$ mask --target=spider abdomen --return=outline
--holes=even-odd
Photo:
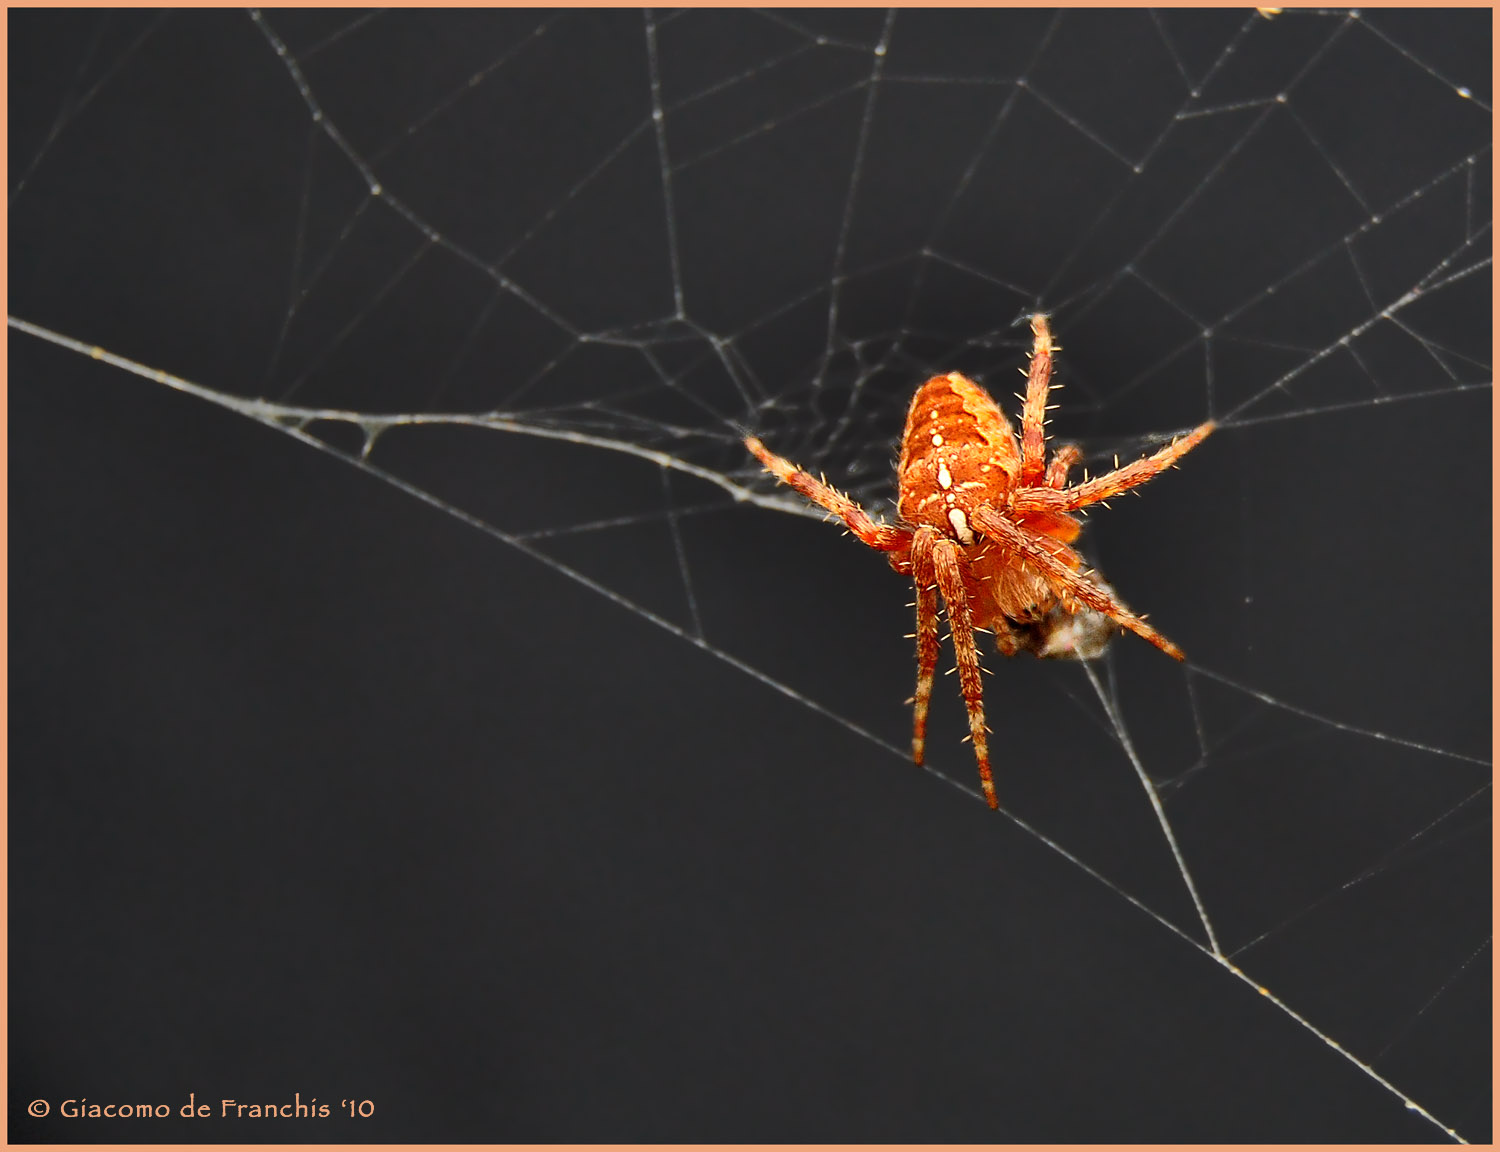
[[[898,468],[899,512],[908,523],[929,525],[966,544],[974,542],[968,525],[975,505],[1003,503],[1019,472],[1020,456],[1011,424],[999,406],[982,387],[957,372],[929,379],[915,394],[908,413]]]

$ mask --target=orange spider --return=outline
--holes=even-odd
[[[913,577],[916,590],[918,678],[914,702],[913,758],[923,764],[928,711],[938,651],[937,593],[945,602],[982,788],[990,808],[998,807],[988,755],[980,668],[973,633],[976,628],[993,631],[999,651],[1007,656],[1025,648],[1041,656],[1089,658],[1098,654],[1118,626],[1129,629],[1179,661],[1184,653],[1121,602],[1070,546],[1081,530],[1073,512],[1138,486],[1172,466],[1215,428],[1209,421],[1150,455],[1069,488],[1066,474],[1082,457],[1076,445],[1061,446],[1045,459],[1045,412],[1054,350],[1046,317],[1032,316],[1033,344],[1019,448],[1008,417],[982,387],[957,372],[931,378],[916,391],[907,417],[897,472],[897,524],[875,523],[856,502],[768,450],[756,437],[744,444],[776,478],[840,518],[864,544],[889,554],[892,568]]]

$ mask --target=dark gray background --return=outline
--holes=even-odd
[[[11,14],[11,313],[234,396],[379,413],[508,411],[536,428],[604,434],[758,486],[736,437],[747,428],[880,506],[904,401],[923,373],[959,367],[1009,394],[1030,307],[1050,309],[1063,348],[1057,428],[1101,464],[1211,415],[1225,426],[1174,473],[1094,519],[1084,539],[1114,584],[1190,654],[1185,671],[1127,637],[1100,666],[1234,963],[1468,1140],[1489,1139],[1489,13],[1094,12],[846,12],[270,14],[330,124],[394,200],[369,198],[366,179],[322,131],[264,31],[241,12]],[[1002,801],[1033,833],[905,761],[912,662],[904,582],[829,526],[735,503],[717,486],[618,452],[453,425],[384,433],[370,462],[519,540],[519,548],[260,422],[11,332],[11,1140],[692,1140],[1383,1141],[1441,1135],[1393,1094],[1127,898],[1203,938],[1135,775],[1080,668],[992,657],[988,697]],[[67,1121],[59,1102],[198,1101],[374,1100],[371,1120]],[[931,749],[936,769],[975,791],[952,680],[941,681]],[[341,453],[359,451],[349,426],[311,426]],[[723,337],[749,405],[702,334]],[[675,281],[697,332],[670,323]],[[613,517],[621,527],[530,537]],[[838,268],[838,340],[826,335]]]

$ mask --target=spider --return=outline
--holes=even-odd
[[[991,810],[999,807],[989,760],[975,628],[994,632],[998,651],[1007,656],[1024,649],[1039,655],[1091,659],[1120,628],[1130,630],[1179,661],[1183,652],[1128,608],[1070,546],[1081,530],[1073,512],[1135,488],[1169,468],[1215,429],[1209,421],[1151,454],[1093,479],[1069,487],[1067,474],[1083,457],[1076,445],[1063,445],[1046,458],[1045,417],[1054,348],[1045,315],[1031,317],[1033,341],[1019,445],[1006,414],[981,386],[957,372],[932,377],[917,390],[908,412],[897,470],[897,523],[877,523],[853,500],[768,450],[756,437],[745,438],[744,444],[773,476],[841,519],[861,542],[888,555],[892,568],[915,581],[917,684],[914,697],[913,760],[923,764],[928,711],[939,648],[938,593],[945,603],[983,794]]]

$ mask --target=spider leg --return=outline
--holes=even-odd
[[[959,547],[953,540],[928,527],[917,529],[917,548],[930,548],[938,585],[944,599],[953,641],[962,694],[965,702],[984,797],[991,810],[999,807],[990,767],[983,707],[983,691],[980,667],[974,637],[971,610],[963,584]]]
[[[1046,487],[1019,488],[1014,494],[1012,508],[1017,512],[1048,511],[1062,512],[1078,509],[1116,496],[1149,480],[1174,465],[1176,461],[1199,444],[1214,430],[1215,424],[1210,420],[1152,454],[1120,467],[1104,475],[1072,487],[1059,490]]]
[[[891,526],[877,523],[853,500],[768,450],[757,438],[749,437],[743,443],[779,481],[792,487],[808,499],[841,518],[853,533],[865,544],[880,551],[897,551],[908,543],[909,533]]]
[[[1082,460],[1083,454],[1077,445],[1067,444],[1056,449],[1047,467],[1044,482],[1045,486],[1052,489],[1062,489],[1067,487],[1067,473]]]
[[[1185,658],[1181,650],[1139,617],[1127,609],[1110,593],[1060,560],[1038,534],[1025,530],[994,508],[983,506],[973,511],[972,522],[979,531],[1021,554],[1047,577],[1066,601],[1080,603],[1106,615],[1179,661]]]
[[[939,650],[937,607],[937,587],[932,546],[936,534],[930,529],[921,529],[916,533],[911,553],[911,566],[916,592],[916,630],[918,670],[913,713],[914,719],[912,745],[913,760],[918,766],[924,763],[927,720]]]
[[[1046,317],[1039,313],[1032,317],[1033,346],[1028,375],[1027,393],[1024,404],[1021,434],[1021,459],[1019,485],[1031,485],[1037,483],[1044,471],[1046,406],[1052,368],[1052,347],[1050,331]]]

